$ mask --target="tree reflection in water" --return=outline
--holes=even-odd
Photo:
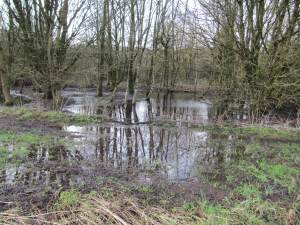
[[[209,122],[210,108],[209,104],[201,101],[181,98],[171,93],[159,93],[153,98],[145,100],[140,100],[135,103],[128,101],[124,104],[97,105],[93,96],[88,96],[88,101],[83,97],[75,96],[73,105],[66,106],[66,110],[84,114],[105,114],[117,122],[96,124],[84,126],[68,126],[64,129],[74,137],[75,145],[67,148],[58,145],[55,149],[44,146],[33,146],[29,160],[30,167],[25,163],[18,166],[12,165],[1,172],[2,183],[23,182],[59,183],[63,186],[69,186],[84,179],[85,171],[89,171],[89,165],[100,165],[110,168],[131,173],[141,172],[149,175],[158,175],[167,179],[180,181],[205,174],[215,170],[224,171],[224,164],[233,157],[237,142],[234,138],[213,136],[208,132],[196,131],[188,128],[195,122],[202,123]]]

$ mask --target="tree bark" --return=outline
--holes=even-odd
[[[13,99],[10,93],[10,88],[8,84],[7,77],[5,74],[5,72],[0,70],[1,83],[3,98],[4,96],[4,101],[5,105],[10,106],[14,105],[13,104]]]
[[[129,57],[128,68],[127,87],[127,97],[129,97],[129,99],[132,99],[134,93],[135,81],[134,64],[135,58],[134,54],[135,40],[135,34],[136,36],[135,28],[136,30],[135,21],[135,0],[131,0],[130,3],[130,27],[129,46]]]

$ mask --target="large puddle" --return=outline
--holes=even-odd
[[[210,118],[211,104],[207,101],[201,101],[190,94],[185,94],[159,93],[152,96],[148,99],[138,99],[134,105],[130,102],[122,104],[114,104],[110,103],[105,105],[95,97],[93,92],[87,92],[83,94],[64,91],[63,95],[72,99],[72,103],[63,110],[75,113],[92,115],[99,114],[105,114],[111,118],[116,122],[104,124],[99,124],[84,126],[69,126],[64,128],[66,131],[71,133],[76,143],[75,149],[80,153],[80,158],[88,160],[96,160],[107,166],[111,167],[124,171],[134,171],[154,173],[166,179],[175,180],[184,180],[197,175],[197,165],[204,157],[207,148],[208,138],[208,132],[199,132],[189,129],[189,126],[195,123],[207,123]],[[120,96],[125,96],[120,93],[116,94]]]
[[[90,115],[103,114],[111,118],[113,122],[81,126],[67,126],[63,128],[69,134],[68,138],[74,143],[65,147],[54,141],[52,146],[32,146],[29,161],[18,166],[12,165],[1,171],[1,188],[3,193],[8,190],[25,195],[29,193],[43,191],[50,187],[55,190],[62,187],[85,186],[96,180],[98,176],[111,175],[111,171],[119,175],[128,174],[145,182],[152,182],[153,177],[176,182],[185,181],[191,179],[201,179],[201,174],[206,173],[221,167],[223,163],[234,158],[238,143],[234,136],[217,137],[205,131],[199,131],[189,128],[194,124],[204,124],[209,122],[213,114],[213,108],[209,101],[204,101],[196,98],[190,94],[173,94],[157,93],[148,100],[141,98],[134,104],[130,102],[124,103],[112,103],[104,98],[96,98],[94,90],[82,91],[69,89],[62,92],[63,96],[69,99],[69,103],[63,108],[65,112]],[[117,98],[123,98],[125,93],[117,93]]]
[[[196,99],[198,98],[192,94],[184,93],[165,93],[161,92],[151,96],[148,100],[137,97],[136,103],[132,107],[130,111],[131,113],[131,123],[151,122],[155,120],[170,120],[179,122],[200,123],[206,123],[212,116],[212,104],[208,101]],[[112,103],[104,98],[95,98],[95,91],[89,90],[82,92],[75,91],[71,89],[72,90],[64,90],[61,95],[69,99],[69,104],[63,108],[64,111],[79,114],[90,115],[105,114],[114,119],[120,122],[128,119],[128,115],[126,111],[126,103],[122,104],[125,97],[125,93],[119,92],[116,93],[117,103]],[[139,95],[144,96],[141,92]]]

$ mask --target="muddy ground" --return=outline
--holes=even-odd
[[[1,115],[0,113],[0,130],[3,130],[17,132],[31,132],[37,134],[52,134],[63,135],[62,128],[59,124],[52,123],[48,121],[30,120],[21,120],[16,117],[18,116],[10,115]]]
[[[53,174],[64,174],[64,176],[69,176],[80,175],[81,181],[81,185],[73,185],[65,184],[65,187],[54,184],[43,184],[43,180],[36,180],[33,184],[25,179],[21,183],[1,185],[0,192],[0,210],[2,211],[15,206],[21,207],[24,211],[29,211],[35,208],[45,210],[53,205],[58,197],[60,192],[69,188],[76,189],[83,193],[88,193],[93,190],[100,190],[104,187],[109,187],[113,189],[125,188],[134,196],[138,197],[142,201],[146,200],[150,204],[160,204],[161,200],[167,199],[167,207],[179,206],[187,202],[200,198],[204,198],[214,202],[221,201],[226,195],[224,191],[204,182],[192,178],[181,182],[170,182],[165,180],[161,177],[154,174],[150,175],[134,169],[127,171],[120,172],[119,170],[98,164],[86,162],[85,164],[90,170],[83,170],[75,161],[70,163],[62,162],[58,165],[57,162],[48,162],[44,164],[40,164],[29,157],[27,163],[22,166],[32,174],[36,169],[41,167]],[[27,120],[21,119],[14,115],[0,115],[0,130],[16,133],[16,135],[28,132],[35,135],[50,136],[54,135],[64,139],[72,138],[72,134],[63,131],[61,124],[33,119]],[[144,185],[152,187],[150,194],[140,190]],[[59,151],[61,146],[53,146],[55,151]]]

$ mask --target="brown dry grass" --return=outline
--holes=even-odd
[[[87,195],[83,198],[78,206],[65,211],[54,211],[50,212],[24,216],[16,209],[11,210],[4,213],[0,213],[0,224],[8,224],[15,225],[20,224],[24,225],[35,224],[60,224],[69,225],[73,224],[84,225],[108,224],[129,225],[148,225],[171,224],[188,224],[201,219],[199,218],[189,216],[185,211],[180,209],[171,212],[159,207],[141,206],[136,199],[130,198],[124,195],[120,195],[107,199],[100,195],[92,196]]]

